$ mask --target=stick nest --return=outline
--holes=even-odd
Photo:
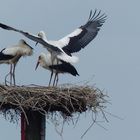
[[[103,94],[103,92],[97,88],[96,88],[89,86],[72,86],[52,87],[32,86],[18,86],[12,87],[14,86],[8,86],[0,85],[0,108],[1,112],[7,112],[12,109],[16,110],[17,111],[25,113],[28,110],[34,111],[38,111],[45,114],[48,113],[60,112],[66,116],[72,116],[73,113],[77,113],[77,112],[81,113],[86,111],[88,110],[97,111],[97,110],[105,107],[105,103],[107,102],[105,98],[107,95]]]

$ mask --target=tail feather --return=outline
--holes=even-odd
[[[13,58],[14,56],[13,55],[9,55],[3,54],[1,51],[0,53],[0,61],[5,60],[9,60]]]
[[[79,77],[79,75],[75,67],[69,63],[62,61],[61,60],[62,64],[55,65],[49,66],[51,69],[54,69],[58,71],[58,72],[67,73],[68,73],[74,76],[78,75]]]

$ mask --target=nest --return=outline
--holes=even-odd
[[[99,108],[100,110],[105,107],[105,103],[107,102],[105,98],[107,95],[103,94],[103,92],[97,88],[89,86],[72,86],[52,87],[32,86],[8,86],[0,85],[0,111],[4,113],[5,114],[11,110],[12,109],[16,112],[22,113],[21,112],[25,113],[27,111],[37,111],[44,114],[49,113],[60,112],[64,116],[66,117],[71,116],[75,113],[81,113],[89,110],[96,112]]]

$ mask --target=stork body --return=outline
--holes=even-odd
[[[2,49],[0,53],[0,64],[10,64],[10,72],[6,75],[5,80],[5,85],[7,80],[6,79],[9,74],[10,74],[10,85],[14,84],[12,85],[15,85],[16,84],[15,79],[15,69],[16,65],[21,57],[24,56],[28,56],[32,55],[33,51],[33,48],[26,43],[22,38],[17,45],[13,45],[13,46]],[[12,82],[13,80],[13,84]]]
[[[38,43],[39,43],[49,51],[50,59],[53,67],[54,64],[55,66],[55,62],[56,60],[58,64],[61,63],[66,62],[67,64],[74,63],[78,61],[78,58],[74,56],[73,57],[73,53],[78,52],[82,49],[86,47],[97,35],[101,27],[105,21],[107,16],[105,14],[101,14],[101,11],[98,12],[96,9],[93,13],[91,9],[87,22],[76,29],[71,33],[60,39],[55,41],[51,41],[47,39],[45,34],[44,31],[41,31],[37,34],[39,35],[34,35],[28,32],[14,28],[10,26],[0,23],[0,27],[6,30],[11,30],[22,34],[28,38]]]
[[[53,74],[55,73],[54,81],[53,82],[53,86],[56,85],[57,87],[58,79],[58,74],[60,73],[64,74],[62,73],[68,73],[74,76],[79,75],[77,71],[74,66],[69,63],[68,63],[64,61],[55,59],[52,64],[51,54],[49,53],[46,55],[45,53],[41,53],[38,58],[37,64],[36,66],[36,70],[38,66],[39,65],[44,68],[52,72],[51,73],[51,74],[49,82],[49,86],[50,86]]]
[[[28,38],[43,45],[51,54],[51,58],[53,62],[55,58],[66,62],[73,63],[77,62],[78,60],[79,59],[71,54],[79,51],[86,46],[95,38],[104,22],[105,22],[106,16],[105,14],[101,14],[101,11],[97,12],[97,10],[93,13],[91,9],[90,14],[88,20],[86,23],[75,30],[74,31],[63,38],[59,40],[55,41],[51,41],[47,40],[47,39],[44,32],[42,32],[42,31],[38,33],[38,36],[31,34],[31,33],[20,30],[4,24],[2,23],[0,23],[0,27],[7,30],[11,30],[22,34]]]

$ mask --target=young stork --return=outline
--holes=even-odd
[[[43,45],[51,54],[51,56],[52,62],[53,62],[55,58],[65,61],[70,63],[77,62],[78,58],[74,56],[72,56],[72,53],[80,51],[80,50],[86,46],[95,38],[98,33],[98,32],[105,21],[107,16],[105,14],[101,14],[101,9],[98,13],[96,9],[94,13],[93,13],[91,9],[90,14],[88,20],[86,23],[75,30],[74,31],[63,38],[57,41],[51,41],[47,40],[46,36],[45,36],[44,32],[39,32],[38,36],[32,34],[28,32],[23,31],[9,26],[2,23],[0,23],[0,27],[7,30],[12,30],[16,32],[18,32],[22,34],[28,38]]]
[[[24,56],[31,56],[33,52],[33,48],[24,41],[26,40],[21,39],[17,45],[13,45],[13,46],[2,49],[0,53],[0,64],[10,64],[10,71],[5,77],[5,85],[7,80],[6,79],[9,74],[10,74],[10,85],[12,85],[12,81],[13,81],[13,85],[15,85],[16,84],[15,79],[15,69],[16,65],[21,57]]]
[[[74,66],[69,63],[65,62],[66,61],[61,60],[57,61],[59,60],[55,59],[52,64],[51,55],[49,52],[47,55],[45,53],[41,53],[38,58],[37,65],[36,63],[36,68],[35,68],[36,70],[39,65],[42,67],[51,71],[51,76],[49,82],[49,86],[50,86],[53,74],[54,72],[55,74],[54,80],[53,82],[53,86],[57,85],[55,86],[57,86],[58,82],[58,74],[61,73],[68,73],[74,76],[79,75],[77,71]]]

